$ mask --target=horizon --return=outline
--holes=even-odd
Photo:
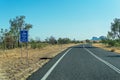
[[[120,10],[119,12],[120,4],[119,6],[120,1],[118,0],[75,0],[31,0],[27,1],[23,0],[1,0],[0,3],[1,12],[0,19],[0,28],[9,29],[10,25],[9,24],[9,20],[15,18],[16,16],[20,16],[22,15],[26,16],[25,22],[33,25],[33,27],[30,31],[30,38],[34,38],[35,39],[38,37],[42,40],[46,39],[47,37],[54,36],[57,40],[59,37],[63,38],[67,38],[79,40],[83,40],[90,39],[95,36],[95,37],[106,36],[108,31],[110,30],[110,26],[113,21],[114,18],[120,18]]]

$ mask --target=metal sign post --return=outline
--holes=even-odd
[[[28,46],[27,48],[28,40],[28,31],[26,30],[21,30],[20,33],[20,42],[25,43],[26,43],[26,47],[27,53],[26,51],[27,56],[26,60],[29,67],[28,54]],[[21,46],[21,58],[22,56],[22,44]]]

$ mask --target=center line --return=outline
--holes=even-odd
[[[97,59],[102,62],[115,71],[120,74],[120,69],[119,69],[113,65],[106,61],[102,59],[89,50],[86,48],[85,48],[87,52],[88,52]]]

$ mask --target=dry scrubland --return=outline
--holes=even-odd
[[[116,53],[120,54],[120,47],[111,47],[107,45],[105,45],[101,43],[94,43],[93,46],[101,48],[112,52],[116,52]]]
[[[12,50],[5,50],[7,51],[0,50],[0,80],[24,80],[32,73],[41,67],[46,63],[52,58],[62,51],[71,46],[75,45],[77,44],[65,44],[64,46],[63,44],[61,49],[61,46],[61,45],[50,45],[41,49],[28,49],[29,54],[29,58],[27,63],[25,48],[23,48],[23,52],[24,51],[22,56],[23,56],[21,59],[20,49],[17,48]],[[29,65],[27,65],[28,63],[29,61]],[[47,59],[44,59],[45,58]]]

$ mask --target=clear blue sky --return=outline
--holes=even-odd
[[[39,37],[43,40],[47,37],[53,36],[57,38],[60,37],[68,37],[68,38],[80,40],[89,39],[93,36],[102,36],[100,35],[106,36],[108,30],[110,30],[110,24],[113,20],[115,18],[120,18],[120,0],[0,0],[0,28],[5,28],[9,29],[9,20],[12,18],[16,18],[14,17],[22,15],[26,16],[26,23],[30,23],[33,24],[33,28],[30,31],[30,38],[34,38]]]

